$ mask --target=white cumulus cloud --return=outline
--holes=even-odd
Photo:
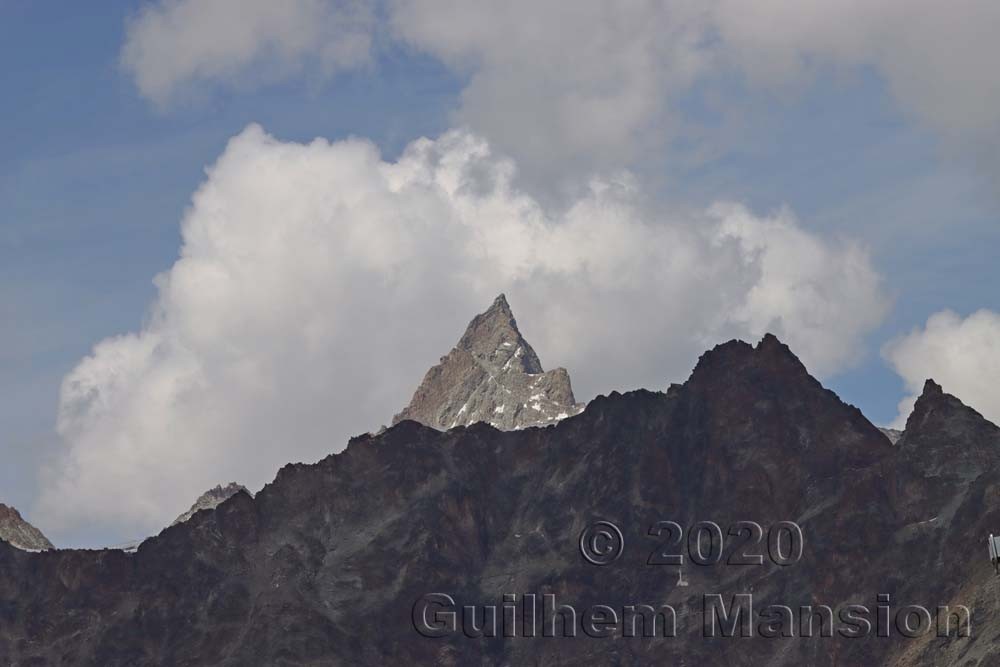
[[[933,379],[948,392],[956,396],[995,423],[1000,423],[1000,394],[997,390],[997,380],[1000,376],[1000,314],[983,309],[963,318],[951,311],[945,310],[932,315],[924,326],[894,340],[884,346],[883,355],[903,379],[910,394],[900,402],[898,416],[892,426],[902,428],[926,379]]]
[[[183,244],[176,264],[156,280],[158,296],[143,330],[103,341],[63,381],[58,426],[65,450],[44,473],[40,511],[48,530],[95,519],[132,530],[156,531],[207,487],[231,479],[259,488],[287,461],[312,460],[343,448],[349,435],[378,428],[406,403],[425,371],[455,343],[469,319],[505,291],[522,327],[547,366],[567,366],[581,399],[616,388],[661,387],[685,377],[704,348],[734,336],[754,339],[770,329],[785,339],[814,371],[829,374],[851,363],[864,335],[881,320],[887,302],[863,249],[808,234],[788,211],[759,216],[736,204],[720,204],[698,214],[682,214],[652,206],[629,178],[592,182],[581,199],[553,211],[514,187],[515,163],[494,154],[485,140],[466,131],[454,130],[435,140],[417,139],[395,163],[383,160],[373,144],[360,140],[300,144],[278,141],[253,124],[231,141],[195,194],[182,225]]]

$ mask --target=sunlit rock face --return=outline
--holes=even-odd
[[[52,549],[53,545],[38,529],[23,519],[15,508],[0,503],[0,538],[21,550],[38,551]]]
[[[575,402],[567,370],[560,368],[544,371],[534,350],[521,334],[505,296],[501,293],[486,312],[475,317],[458,343],[439,363],[428,371],[408,406],[393,419],[394,424],[408,418],[440,430],[484,422],[504,431],[549,424],[580,412],[584,406]]]

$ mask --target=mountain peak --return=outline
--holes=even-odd
[[[759,380],[769,376],[772,380],[789,383],[806,382],[811,385],[819,385],[792,350],[771,333],[766,333],[755,347],[742,340],[734,339],[718,345],[701,355],[691,375],[691,380],[694,384],[710,386],[725,381],[734,374],[750,374]]]
[[[798,369],[802,372],[808,374],[808,370],[791,348],[772,333],[765,333],[754,349],[758,355]]]
[[[511,312],[509,304],[504,293],[500,293],[495,299],[489,310],[500,310],[509,313]]]
[[[242,491],[250,495],[249,491],[242,485],[235,482],[232,482],[224,486],[218,485],[202,494],[195,502],[188,511],[177,517],[171,525],[175,525],[186,521],[199,511],[214,508],[232,496]]]
[[[560,368],[545,372],[534,350],[521,334],[505,294],[499,294],[487,310],[473,318],[455,348],[427,373],[408,406],[394,417],[393,424],[408,418],[441,430],[481,422],[506,430],[550,423],[581,411],[573,396],[568,373]]]
[[[765,351],[775,353],[784,353],[794,356],[789,347],[781,341],[778,337],[767,331],[758,343],[755,349],[759,351]]]
[[[944,393],[942,386],[937,383],[932,379],[928,378],[925,383],[921,394],[929,397],[932,396],[942,395]]]
[[[926,379],[921,394],[919,395],[907,420],[909,425],[910,420],[922,421],[938,408],[950,406],[955,408],[966,407],[955,397],[945,393],[942,387],[932,379]]]
[[[488,365],[497,360],[495,352],[503,348],[519,350],[514,361],[525,373],[543,373],[541,364],[534,350],[521,335],[516,321],[504,294],[500,294],[487,310],[473,318],[456,347],[469,352]]]
[[[914,432],[944,428],[946,423],[948,429],[973,428],[978,429],[981,424],[986,424],[995,429],[979,412],[964,403],[958,398],[944,391],[942,387],[932,379],[926,379],[921,395],[917,399],[906,423],[904,433],[911,436]]]
[[[34,551],[49,550],[54,548],[51,542],[35,527],[23,519],[19,512],[14,508],[0,503],[0,539],[4,540],[16,547],[23,550]]]

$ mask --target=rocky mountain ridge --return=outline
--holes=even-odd
[[[378,665],[382,664],[501,665],[657,664],[800,665],[994,665],[1000,658],[997,580],[986,557],[985,536],[1000,526],[1000,429],[929,381],[896,446],[857,410],[823,387],[779,340],[767,335],[755,346],[732,340],[702,355],[688,380],[664,393],[643,390],[597,397],[581,413],[548,427],[501,431],[481,422],[443,432],[406,419],[380,434],[353,438],[345,451],[316,463],[286,465],[254,499],[242,492],[143,543],[135,554],[109,551],[55,551],[31,554],[0,544],[0,657],[10,664]],[[482,626],[462,625],[462,605],[503,605],[507,596],[553,595],[560,605],[573,605],[574,636],[483,636]],[[850,639],[839,622],[832,636],[815,636],[767,637],[762,613],[771,604],[797,609],[828,605],[838,614],[852,604],[870,607],[869,632]],[[644,604],[676,609],[676,636],[607,638],[587,632],[584,610],[635,608]],[[969,637],[903,636],[894,624],[881,636],[881,595],[895,614],[908,605],[968,607],[970,615],[952,625],[969,629]],[[728,604],[739,595],[752,595],[751,637],[707,637],[704,604],[715,595]],[[417,632],[419,602],[435,592],[454,598],[458,628],[434,639]],[[599,567],[581,556],[584,535],[598,521],[612,522],[625,537],[618,559]],[[803,531],[801,557],[780,564],[771,552],[771,530],[792,521]],[[718,523],[727,542],[717,561],[699,565],[690,535]],[[749,521],[765,528],[762,540],[738,539],[729,529]],[[680,540],[653,531],[672,520],[685,532]],[[733,564],[733,556],[761,555],[761,563]],[[681,566],[660,561],[674,554],[684,557]]]

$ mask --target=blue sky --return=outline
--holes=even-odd
[[[135,72],[120,65],[128,18],[150,4],[109,2],[96,5],[14,2],[0,4],[0,68],[5,100],[0,139],[0,412],[4,424],[0,500],[31,512],[39,498],[39,469],[56,461],[65,447],[55,431],[60,383],[100,340],[143,328],[158,294],[152,278],[172,268],[182,243],[180,223],[206,171],[250,122],[284,143],[366,137],[391,161],[418,136],[437,137],[453,126],[467,124],[489,140],[497,120],[471,112],[470,82],[489,79],[488,65],[456,65],[451,51],[428,44],[426,35],[395,40],[378,31],[368,64],[328,76],[288,75],[231,86],[210,78],[193,97],[160,106],[136,90]],[[804,231],[823,239],[849,239],[867,248],[892,306],[878,325],[861,331],[856,361],[825,375],[824,382],[877,423],[890,423],[908,389],[904,372],[879,355],[886,342],[922,328],[930,315],[949,308],[963,318],[980,309],[1000,311],[997,289],[1000,203],[990,160],[976,160],[896,94],[890,71],[873,64],[820,66],[786,86],[759,86],[733,70],[668,92],[683,122],[672,124],[670,140],[622,166],[636,173],[648,196],[677,208],[699,208],[721,199],[741,202],[760,216],[788,206]],[[93,544],[124,538],[141,525],[95,515],[97,537],[87,538],[71,526],[51,530],[68,543]],[[497,136],[499,147],[519,159],[518,146]],[[962,398],[990,409],[992,396]],[[439,340],[456,338],[461,332],[450,325]],[[529,193],[549,187],[526,181],[522,185]],[[472,310],[454,314],[455,323],[472,317]],[[499,59],[495,52],[484,52],[482,62]]]

